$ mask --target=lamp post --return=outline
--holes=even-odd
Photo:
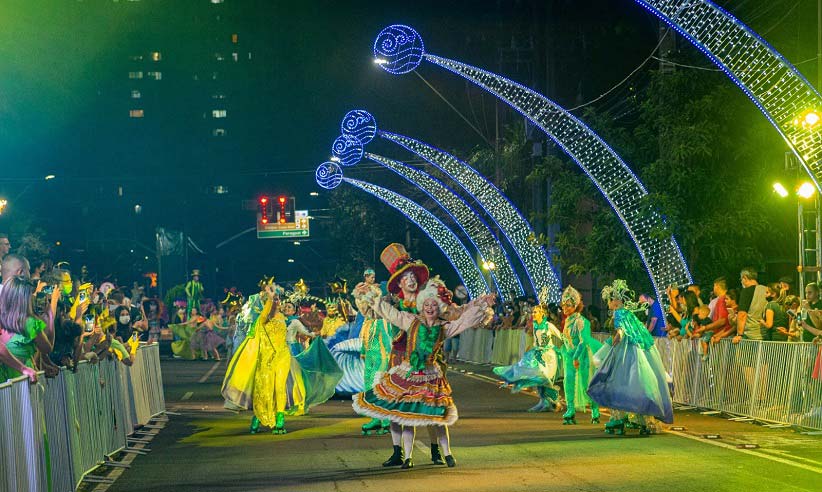
[[[800,294],[804,292],[806,281],[805,275],[809,273],[814,274],[816,283],[822,282],[822,212],[820,208],[821,203],[815,186],[809,180],[799,184],[794,190],[797,198],[798,261],[797,268],[799,280],[798,286]],[[773,186],[773,191],[784,199],[790,195],[786,187],[777,182]],[[807,203],[812,199],[813,203]]]

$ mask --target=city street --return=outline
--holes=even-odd
[[[388,436],[360,436],[359,426],[366,420],[353,414],[349,401],[333,400],[312,410],[310,416],[287,419],[288,435],[248,434],[250,414],[238,415],[224,410],[218,393],[226,363],[163,360],[167,408],[175,414],[149,445],[152,452],[136,457],[128,470],[113,470],[119,477],[109,491],[276,491],[434,490],[439,491],[611,490],[698,491],[734,490],[781,491],[818,490],[822,474],[822,436],[803,435],[788,429],[772,429],[749,423],[732,422],[717,416],[705,416],[693,411],[677,411],[675,427],[685,429],[642,438],[634,430],[624,437],[608,436],[579,413],[577,426],[564,426],[558,413],[531,414],[524,412],[536,399],[528,395],[512,395],[491,380],[489,367],[460,363],[449,372],[461,418],[451,432],[456,469],[430,464],[426,431],[418,432],[413,470],[385,469],[379,464],[391,454]],[[705,435],[719,435],[719,439],[706,439]]]

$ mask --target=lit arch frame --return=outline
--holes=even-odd
[[[405,148],[440,169],[473,196],[498,227],[513,247],[525,268],[534,293],[539,293],[547,289],[549,301],[559,302],[561,295],[559,279],[543,247],[533,240],[534,232],[529,223],[502,192],[469,165],[452,155],[409,137],[379,130],[378,135]]]
[[[753,102],[783,137],[819,190],[822,173],[822,144],[819,133],[821,125],[808,125],[796,124],[807,110],[822,111],[822,97],[801,73],[777,51],[755,32],[726,11],[712,2],[704,0],[634,0],[665,22],[691,42],[722,70]]]
[[[576,162],[594,183],[612,207],[632,239],[647,270],[657,297],[667,304],[665,290],[670,284],[685,285],[692,283],[691,275],[680,249],[673,236],[661,238],[651,233],[653,229],[665,223],[656,211],[646,215],[642,214],[642,200],[648,193],[640,181],[616,152],[583,122],[549,99],[522,85],[490,72],[453,60],[426,54],[425,59],[465,78],[491,93],[511,106],[541,129]]]
[[[343,181],[371,194],[397,210],[420,227],[425,234],[430,238],[444,254],[456,271],[472,298],[489,293],[489,288],[473,256],[459,238],[446,226],[432,214],[413,201],[388,189],[364,181],[343,177]]]
[[[523,295],[523,288],[502,245],[496,238],[488,225],[463,199],[439,180],[425,172],[376,154],[366,153],[365,157],[393,171],[419,188],[439,204],[441,208],[449,214],[479,252],[482,259],[494,261],[495,267],[490,272],[491,277],[497,287],[499,293],[503,300]]]

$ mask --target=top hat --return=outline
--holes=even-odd
[[[400,292],[399,281],[403,274],[409,271],[414,272],[419,286],[423,286],[427,281],[429,277],[429,271],[427,266],[418,260],[412,260],[403,245],[399,243],[391,243],[382,252],[380,256],[380,260],[391,274],[387,284],[387,288],[389,292],[396,294]]]
[[[190,276],[193,277],[198,276],[199,278],[200,274],[200,270],[198,269],[193,269]]]

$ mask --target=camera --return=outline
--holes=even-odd
[[[43,293],[47,295],[49,295],[53,294],[55,287],[55,285],[51,284],[47,285],[40,291]]]
[[[94,328],[94,316],[92,315],[85,315],[84,318],[84,328],[85,332],[92,332]]]

